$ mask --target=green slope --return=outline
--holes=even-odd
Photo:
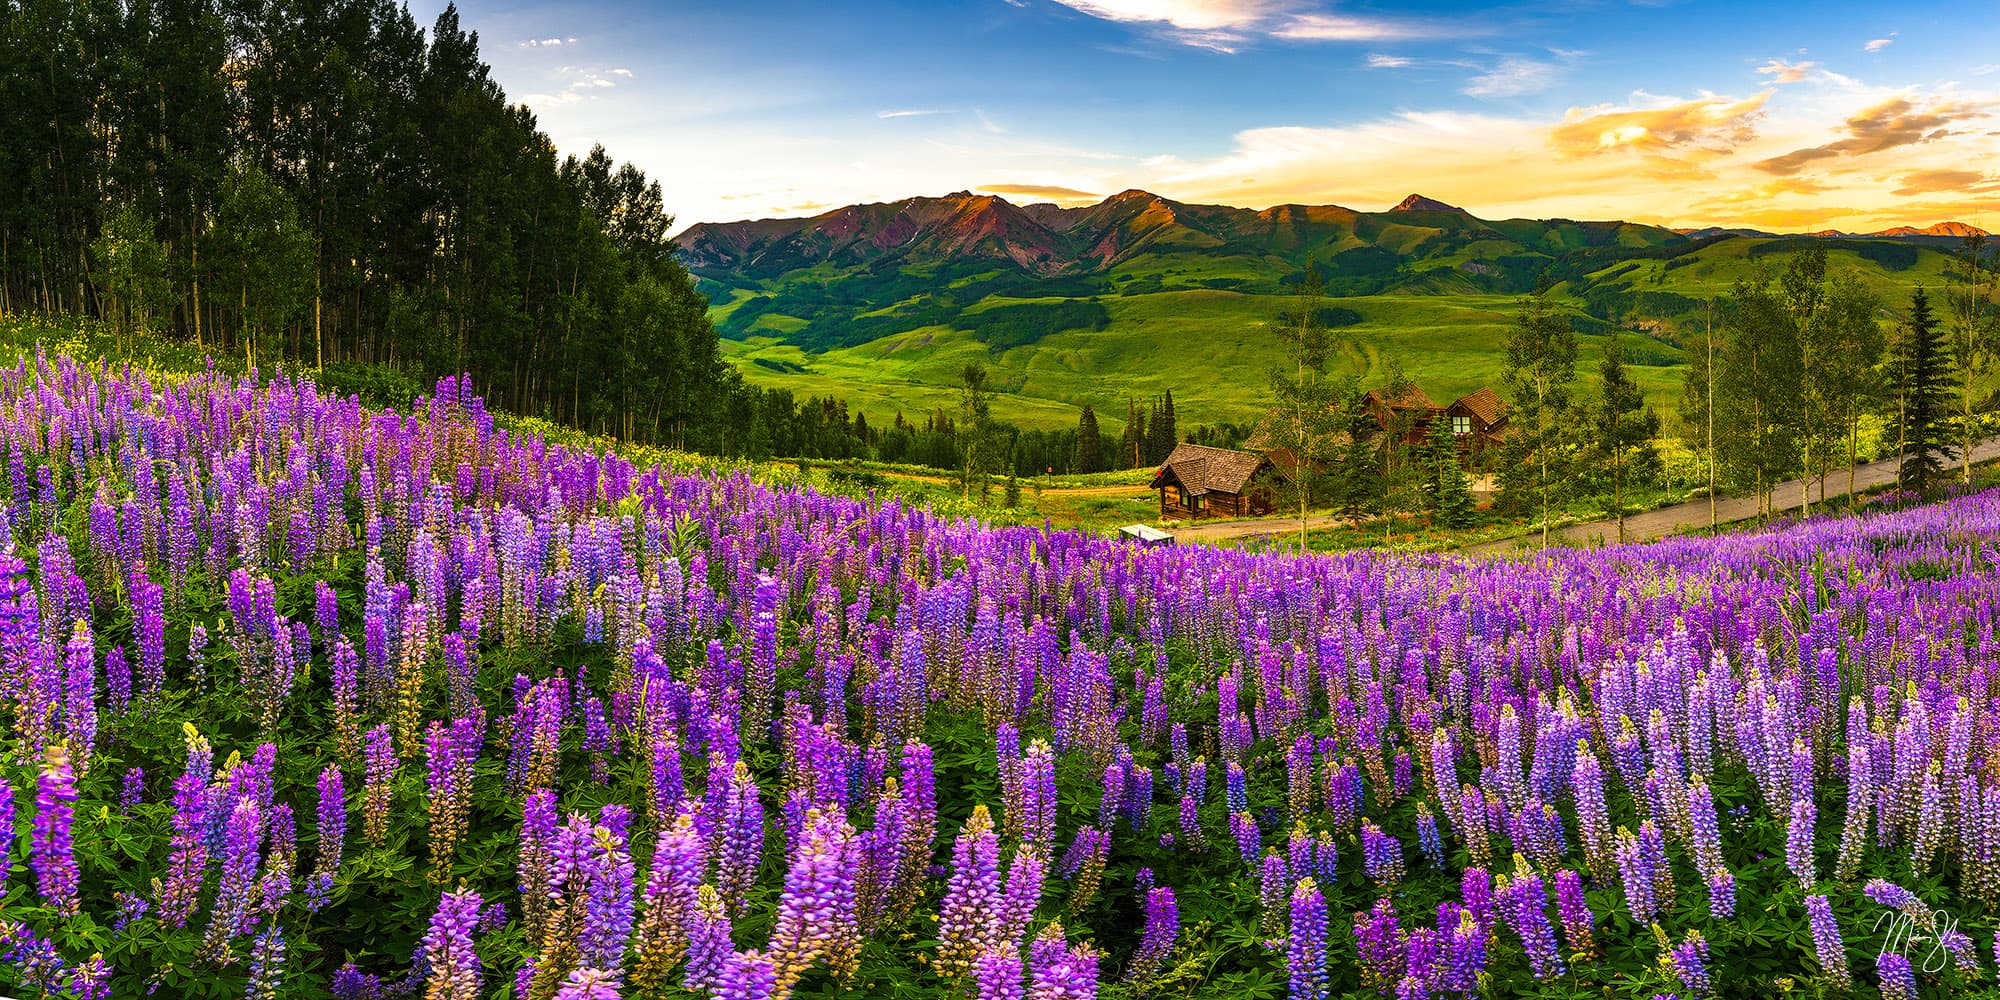
[[[1143,399],[1171,389],[1184,424],[1255,420],[1267,399],[1267,372],[1280,355],[1273,324],[1291,305],[1291,290],[1306,265],[1318,268],[1348,324],[1340,365],[1373,381],[1397,363],[1441,402],[1500,380],[1505,336],[1524,295],[1546,274],[1584,339],[1579,371],[1588,379],[1616,329],[1652,405],[1672,411],[1682,375],[1679,333],[1700,323],[1703,301],[1778,265],[1802,238],[1688,237],[1649,226],[1564,220],[1479,220],[1462,212],[1426,209],[1363,214],[1332,206],[1283,206],[1261,212],[1172,202],[1130,191],[1091,208],[1068,210],[957,196],[840,210],[815,219],[698,227],[683,236],[684,256],[710,296],[727,357],[755,384],[842,398],[874,419],[956,406],[952,383],[967,361],[983,361],[999,387],[996,415],[1026,427],[1071,426],[1086,403],[1107,419],[1122,417],[1127,396]],[[1856,273],[1894,312],[1917,285],[1942,286],[1954,240],[1919,238],[1826,240],[1832,270]]]

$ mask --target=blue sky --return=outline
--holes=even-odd
[[[1088,202],[1133,186],[1185,200],[1259,207],[1294,201],[1379,210],[1415,190],[1486,216],[1551,216],[1862,230],[1903,222],[2000,221],[2000,14],[1993,2],[1768,4],[1701,0],[1554,0],[1534,4],[1332,3],[1325,0],[968,0],[964,2],[737,3],[466,2],[460,12],[509,95],[530,105],[561,150],[582,152],[596,141],[660,179],[680,223],[814,213],[837,205],[974,189],[1027,201]],[[442,5],[425,1],[414,10],[426,23]]]

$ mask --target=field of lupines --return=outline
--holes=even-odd
[[[374,413],[294,379],[175,378],[34,357],[0,374],[7,554],[0,558],[0,827],[10,851],[0,909],[0,992],[19,996],[550,997],[1294,997],[1964,996],[1993,988],[2000,884],[2000,702],[1995,699],[2000,493],[1747,535],[1493,563],[1369,554],[1301,558],[1198,548],[1144,549],[1084,535],[941,520],[924,511],[662,469],[498,430],[464,384],[448,381],[407,413]]]

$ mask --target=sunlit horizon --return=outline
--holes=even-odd
[[[1362,6],[1298,0],[1008,0],[911,6],[874,2],[829,9],[811,5],[488,4],[474,0],[460,11],[510,98],[528,105],[565,154],[599,144],[660,180],[677,225],[818,214],[840,206],[971,191],[1074,206],[1137,187],[1182,202],[1255,208],[1320,203],[1379,212],[1415,191],[1487,218],[1617,219],[1671,227],[1748,226],[1783,232],[2000,222],[2000,179],[1987,164],[2000,155],[2000,21],[1978,3],[1748,5],[1660,0],[1486,6],[1435,0]]]

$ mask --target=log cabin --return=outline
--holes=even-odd
[[[1162,520],[1197,519],[1204,517],[1242,517],[1269,513],[1273,508],[1273,496],[1259,475],[1276,468],[1271,456],[1254,452],[1211,447],[1190,443],[1178,443],[1157,471],[1149,487],[1160,492],[1160,516]]]

